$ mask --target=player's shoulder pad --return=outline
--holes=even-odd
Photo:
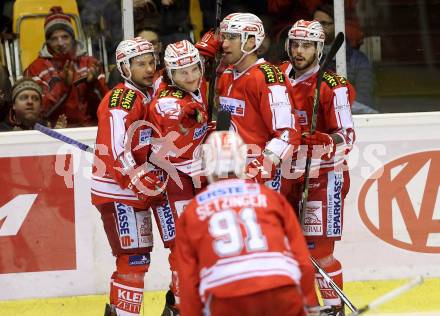
[[[122,95],[120,106],[124,109],[128,111],[130,111],[133,107],[135,103],[137,96],[137,94],[135,90],[129,89],[125,89],[125,90]]]
[[[114,88],[109,92],[110,94],[108,98],[108,106],[109,108],[113,108],[117,107],[120,103],[120,100],[123,94],[125,89],[123,87],[119,87],[117,86]]]
[[[179,89],[169,87],[164,89],[159,92],[158,96],[159,100],[160,98],[169,97],[173,97],[177,99],[183,99],[186,93],[186,92],[183,91]]]
[[[347,80],[345,77],[338,75],[335,73],[329,71],[325,71],[323,75],[323,81],[332,89],[337,88],[335,87],[347,86]]]
[[[283,73],[280,68],[274,65],[267,63],[263,63],[257,66],[257,68],[263,73],[265,80],[266,83],[268,84],[285,83],[285,77]]]

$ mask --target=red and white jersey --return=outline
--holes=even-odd
[[[267,62],[263,59],[258,59],[254,65],[239,74],[233,67],[228,67],[219,78],[217,85],[217,91],[219,98],[219,104],[221,108],[231,113],[232,125],[235,130],[243,139],[246,144],[256,144],[262,151],[265,147],[281,157],[287,152],[290,143],[299,142],[300,132],[299,125],[294,115],[285,77],[279,68]],[[288,135],[284,141],[279,138],[282,132],[288,130]]]
[[[320,87],[319,107],[317,117],[316,130],[322,132],[329,134],[337,134],[344,140],[344,144],[338,144],[334,158],[329,161],[312,159],[312,167],[320,167],[323,171],[327,168],[332,168],[345,162],[345,156],[351,149],[355,140],[355,134],[353,121],[351,111],[351,106],[355,98],[355,91],[353,86],[343,77],[331,72],[324,72],[322,83]],[[312,115],[314,94],[316,87],[319,65],[295,79],[293,68],[290,62],[285,62],[280,67],[292,86],[290,90],[295,109],[298,119],[303,131],[309,131],[310,127]]]
[[[129,177],[124,175],[116,169],[118,156],[122,154],[127,146],[131,146],[130,148],[137,165],[142,165],[146,160],[150,147],[149,145],[152,132],[152,128],[144,125],[131,132],[133,128],[132,124],[145,118],[148,110],[148,104],[151,100],[153,92],[152,87],[145,93],[140,90],[129,82],[119,84],[106,94],[100,104],[97,112],[98,120],[98,126],[91,189],[93,204],[100,204],[116,201],[122,202],[131,206],[140,208],[147,206],[146,201],[142,201],[137,198],[133,191],[127,188],[130,181]],[[139,144],[141,148],[134,150]]]
[[[292,208],[284,197],[263,185],[241,179],[230,179],[211,184],[196,196],[186,208],[179,219],[177,226],[176,242],[178,263],[178,270],[181,298],[180,308],[183,315],[202,315],[202,306],[211,294],[218,297],[232,297],[246,295],[288,285],[299,285],[304,296],[314,292],[314,271],[309,258],[309,253],[300,227]]]
[[[154,125],[153,138],[165,140],[163,139],[170,137],[162,146],[153,145],[152,150],[157,154],[167,146],[164,155],[158,154],[159,157],[167,158],[178,170],[190,176],[201,170],[201,146],[208,132],[208,123],[197,123],[184,133],[180,130],[178,117],[181,111],[187,104],[196,102],[200,104],[207,114],[206,88],[205,90],[206,81],[202,81],[201,88],[195,93],[186,92],[175,87],[162,82],[161,87],[156,96],[150,104],[148,113],[148,121]],[[173,132],[175,136],[171,137]]]

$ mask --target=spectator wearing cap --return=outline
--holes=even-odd
[[[60,115],[67,116],[68,127],[92,126],[96,124],[96,110],[102,97],[108,91],[102,67],[96,58],[86,55],[86,51],[83,45],[75,39],[75,33],[69,15],[65,14],[60,6],[51,7],[50,12],[46,18],[44,28],[46,41],[39,53],[39,57],[25,70],[24,75],[33,79],[42,87],[43,93],[42,115],[54,124]]]
[[[347,77],[351,84],[352,83],[356,91],[356,97],[352,107],[352,114],[370,114],[377,113],[379,112],[372,107],[373,99],[372,95],[373,89],[373,74],[371,66],[367,56],[357,49],[353,48],[347,44],[346,49]],[[333,16],[333,5],[329,4],[324,4],[316,8],[313,17],[314,19],[320,22],[323,28],[325,35],[324,55],[328,52],[335,37],[335,28]],[[335,60],[329,65],[329,69],[335,72],[336,70],[336,62]],[[325,58],[321,58],[322,62]]]
[[[12,89],[12,105],[6,117],[0,123],[0,131],[30,130],[34,128],[35,123],[39,123],[47,126],[47,122],[44,121],[41,116],[42,102],[42,90],[41,86],[32,80],[24,78],[16,82]],[[65,118],[62,115],[57,122],[56,128],[61,128],[66,126]]]

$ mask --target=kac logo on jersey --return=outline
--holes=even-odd
[[[327,236],[341,236],[342,230],[342,222],[341,218],[342,206],[342,197],[341,193],[343,182],[343,172],[335,172],[333,173],[329,173],[329,183],[331,184],[331,188],[328,193],[327,202],[327,206],[328,210],[327,215]]]
[[[204,136],[206,133],[208,129],[208,126],[206,122],[204,125],[199,128],[196,128],[194,131],[193,141],[194,140],[196,140]]]
[[[157,210],[158,215],[164,241],[168,241],[174,239],[175,237],[175,224],[171,209],[169,204],[168,203],[163,207],[158,207]]]
[[[245,102],[246,101],[233,98],[225,97],[219,97],[220,104],[221,110],[230,112],[232,114],[230,115],[240,116],[244,116],[245,112]]]

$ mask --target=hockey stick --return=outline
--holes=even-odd
[[[85,144],[75,140],[54,130],[47,127],[38,123],[34,124],[34,129],[39,131],[44,134],[53,138],[61,141],[68,144],[75,146],[80,149],[87,152],[94,153],[94,149],[91,147]]]
[[[315,134],[317,118],[320,96],[320,88],[322,81],[323,74],[330,63],[343,43],[344,41],[344,33],[338,33],[333,42],[329,52],[326,57],[318,72],[316,87],[314,93],[311,124],[310,129],[310,134]],[[304,178],[304,183],[301,201],[299,208],[300,223],[304,223],[305,206],[307,202],[309,189],[311,157],[307,157],[306,162]],[[340,297],[343,302],[353,311],[357,310],[355,306],[354,306],[343,292],[325,271],[325,270],[321,268],[317,262],[311,257],[311,261],[317,270],[335,291]]]
[[[383,304],[405,293],[413,288],[422,284],[424,280],[422,276],[418,276],[402,286],[395,289],[374,300],[365,306],[356,311],[348,316],[357,316],[362,314],[372,309],[374,309]]]
[[[313,105],[311,123],[310,130],[310,134],[315,134],[317,118],[320,96],[320,87],[322,82],[322,78],[325,70],[333,59],[339,49],[344,41],[344,34],[341,32],[339,32],[336,37],[331,47],[329,52],[326,57],[318,72],[317,79],[316,87],[314,93]],[[306,205],[308,197],[309,185],[310,177],[309,177],[311,162],[311,157],[307,157],[306,162],[304,177],[304,185],[303,189],[301,202],[299,208],[299,212],[301,223],[305,222],[304,221],[304,209]]]
[[[339,287],[323,269],[316,261],[314,258],[310,257],[310,259],[316,270],[317,270],[319,274],[321,274],[324,279],[332,288],[338,295],[347,307],[353,312],[357,312],[358,310],[351,302],[345,294]]]
[[[214,108],[214,98],[216,82],[217,70],[219,63],[220,58],[218,52],[215,57],[212,65],[211,74],[208,91],[208,122],[212,121],[213,114]],[[219,31],[219,27],[221,20],[222,0],[216,0],[215,29],[215,35],[218,36]]]

